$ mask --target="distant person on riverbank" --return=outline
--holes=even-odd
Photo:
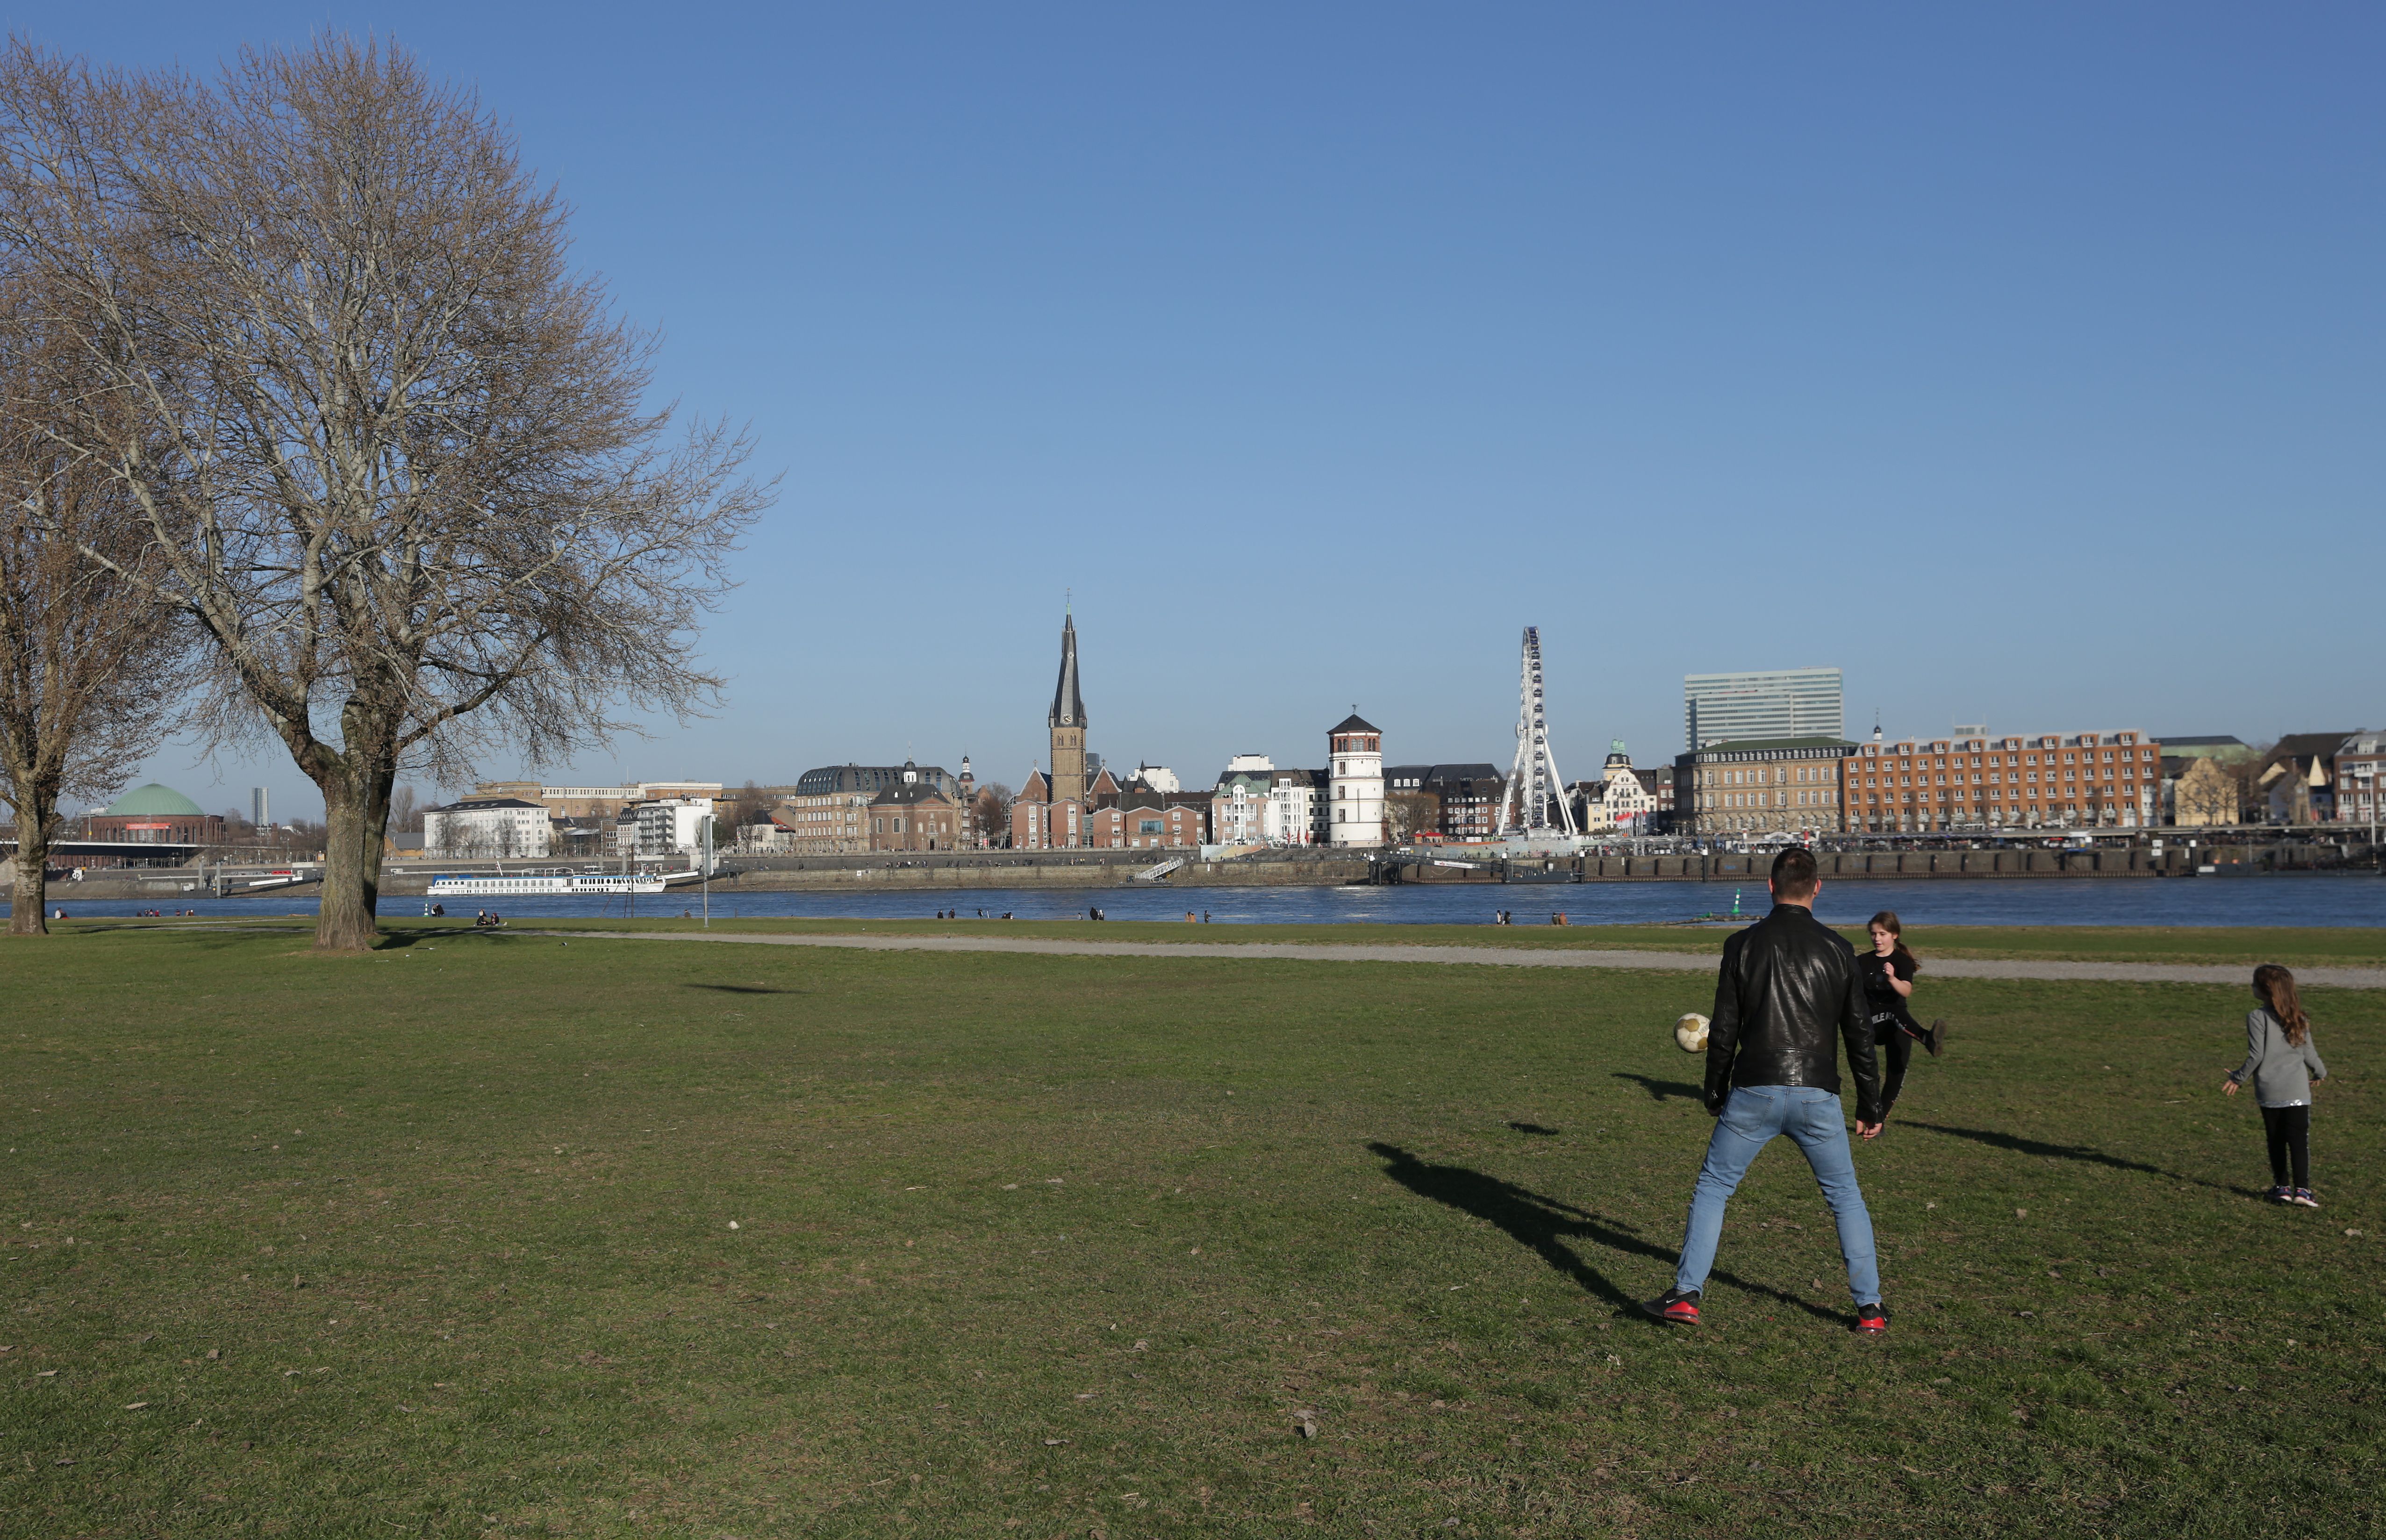
[[[1921,1042],[1933,1058],[1941,1054],[1946,1028],[1943,1019],[1936,1019],[1927,1032],[1916,1023],[1908,1007],[1919,964],[1902,938],[1902,922],[1893,911],[1882,910],[1867,922],[1873,948],[1858,958],[1869,1010],[1868,1019],[1876,1046],[1882,1051],[1886,1063],[1881,1108],[1884,1120],[1902,1091],[1914,1042]]]
[[[2266,1196],[2272,1201],[2314,1208],[2319,1206],[2309,1185],[2308,1133],[2313,1082],[2326,1079],[2328,1071],[2314,1044],[2310,1020],[2302,1008],[2292,971],[2279,965],[2262,965],[2254,973],[2253,989],[2259,1005],[2246,1016],[2247,1053],[2244,1062],[2223,1083],[2223,1094],[2233,1096],[2247,1078],[2252,1077],[2264,1122],[2274,1183]]]
[[[1769,883],[1776,904],[1765,919],[1728,938],[1725,945],[1708,1036],[1704,1101],[1716,1124],[1693,1191],[1674,1286],[1641,1308],[1668,1324],[1697,1325],[1704,1284],[1713,1268],[1728,1201],[1763,1147],[1786,1133],[1801,1147],[1834,1215],[1859,1332],[1875,1336],[1886,1332],[1874,1234],[1852,1158],[1840,1094],[1837,1033],[1856,1083],[1856,1130],[1868,1140],[1881,1132],[1880,1086],[1872,1032],[1852,946],[1812,914],[1821,885],[1813,855],[1793,845],[1774,858]]]

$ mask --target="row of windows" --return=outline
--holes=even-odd
[[[1945,769],[1967,766],[2012,764],[2036,765],[2041,762],[2039,753],[2016,754],[2010,752],[1982,754],[1978,752],[1938,754],[1928,751],[1913,757],[1917,769]],[[2143,761],[2150,765],[2158,757],[2154,748],[2065,751],[2060,763],[2101,762],[2106,764]],[[2044,753],[2044,763],[2052,765],[2057,762],[2054,752]],[[1864,773],[1871,773],[1875,765],[1858,762]]]
[[[1985,778],[1989,784],[2002,784],[2005,774],[2011,773],[2015,783],[2036,783],[2041,780],[2040,771],[1989,771]],[[1895,776],[1883,775],[1876,779],[1867,775],[1861,783],[1866,787],[1917,784],[1917,778],[1912,775]],[[2117,779],[2125,783],[2140,780],[2139,771],[2126,769],[2117,772]],[[2063,773],[2064,781],[2074,782],[2082,779],[2082,771],[2066,770]],[[1980,784],[1983,780],[1982,772],[1971,771],[1971,784]],[[1919,784],[1932,784],[1933,777],[1928,773],[1918,777]],[[1948,774],[1942,773],[1936,775],[1936,784],[1949,784]],[[2107,781],[2116,780],[2116,772],[2107,768],[2103,776]],[[1964,771],[1954,772],[1954,783],[1961,784],[1965,778]],[[2051,769],[2043,774],[2050,784],[2055,780],[2054,772]],[[2097,772],[2092,768],[2083,773],[2088,780],[2094,780]],[[2142,778],[2149,782],[2154,778],[2149,770]]]

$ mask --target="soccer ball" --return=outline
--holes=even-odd
[[[1686,1053],[1695,1054],[1703,1053],[1707,1047],[1710,1021],[1706,1016],[1696,1013],[1687,1013],[1679,1018],[1674,1028],[1674,1037],[1678,1046]]]

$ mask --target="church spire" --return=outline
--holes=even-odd
[[[1080,691],[1077,646],[1073,612],[1064,616],[1060,672],[1048,720],[1052,765],[1049,780],[1052,804],[1083,804],[1086,795],[1086,716]],[[1069,845],[1076,843],[1075,834],[1062,835],[1056,830],[1055,841],[1064,838]]]
[[[1049,715],[1048,725],[1054,727],[1071,726],[1082,728],[1086,725],[1086,713],[1079,688],[1077,648],[1073,613],[1064,617],[1061,663],[1054,700]]]

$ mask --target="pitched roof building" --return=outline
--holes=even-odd
[[[2353,733],[2348,732],[2295,733],[2283,736],[2267,751],[2255,781],[2258,790],[2267,797],[2267,821],[2281,824],[2297,824],[2333,820],[2335,814],[2335,761],[2339,750]]]
[[[885,788],[872,798],[866,809],[870,847],[873,851],[914,851],[950,850],[960,847],[965,837],[966,808],[957,797],[916,772],[902,782]]]

